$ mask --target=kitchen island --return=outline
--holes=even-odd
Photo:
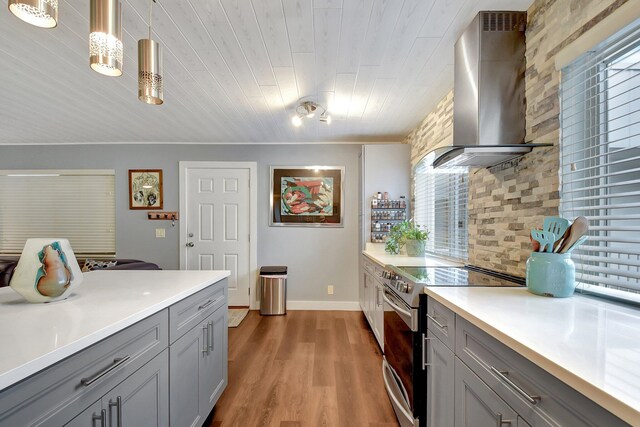
[[[0,358],[0,426],[32,425],[90,425],[96,419],[109,426],[111,416],[121,422],[127,416],[129,425],[135,425],[137,419],[145,419],[145,425],[166,425],[201,424],[226,385],[227,376],[227,271],[97,271],[85,274],[83,283],[67,300],[46,304],[29,304],[10,288],[0,289],[0,339],[5,350]],[[148,413],[150,408],[155,408],[156,414]],[[129,381],[137,376],[141,382]]]

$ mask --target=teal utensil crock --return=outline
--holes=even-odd
[[[532,293],[539,295],[552,297],[563,298],[572,296],[576,288],[575,273],[575,265],[571,258],[571,253],[560,254],[556,253],[533,252],[527,261],[526,266],[526,281],[527,289]]]

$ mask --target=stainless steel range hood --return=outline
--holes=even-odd
[[[525,94],[524,77],[526,64],[525,59],[525,38],[526,12],[480,12],[455,44],[455,53],[453,146],[435,158],[433,167],[457,167],[462,166],[491,167],[523,155],[543,144],[525,144]]]

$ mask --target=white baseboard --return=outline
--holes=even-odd
[[[358,301],[287,301],[287,310],[325,310],[348,311],[359,311],[362,310]]]

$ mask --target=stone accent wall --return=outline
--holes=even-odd
[[[543,217],[558,214],[559,202],[559,93],[560,73],[555,70],[554,57],[558,51],[629,0],[536,0],[528,11],[525,88],[527,104],[526,113],[526,142],[553,143],[553,147],[536,149],[531,153],[509,163],[490,169],[471,170],[469,182],[469,263],[524,277],[526,260],[530,254],[529,235],[531,228],[542,224]],[[412,145],[412,165],[433,148],[452,142],[452,116],[453,94],[449,93],[404,142]]]

